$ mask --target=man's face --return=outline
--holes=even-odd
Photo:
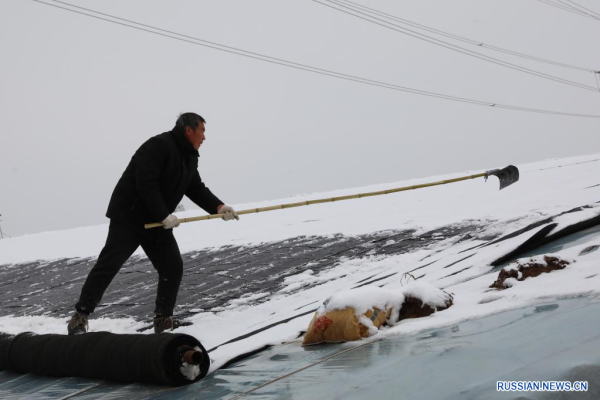
[[[185,135],[188,140],[197,151],[201,145],[206,138],[204,133],[205,131],[205,126],[203,122],[200,122],[198,126],[195,130],[188,126],[186,126],[185,131]]]

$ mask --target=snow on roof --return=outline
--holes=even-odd
[[[421,319],[405,320],[378,333],[380,337],[414,333],[554,299],[579,296],[597,297],[600,293],[600,276],[597,271],[600,252],[580,253],[593,244],[600,245],[600,237],[556,253],[578,261],[564,269],[516,283],[504,292],[488,289],[497,277],[497,269],[491,265],[501,257],[548,234],[544,229],[551,223],[558,223],[552,232],[557,232],[576,223],[595,220],[600,214],[600,154],[552,160],[519,166],[521,181],[499,192],[495,177],[486,182],[481,179],[377,197],[243,216],[239,222],[208,221],[184,224],[175,231],[182,252],[214,251],[231,246],[247,247],[260,253],[260,244],[308,236],[329,237],[333,235],[356,236],[400,230],[410,233],[418,243],[407,252],[385,253],[386,245],[393,246],[394,239],[389,239],[375,252],[343,257],[327,268],[317,270],[312,265],[319,261],[309,260],[298,273],[281,279],[276,291],[245,294],[229,301],[225,306],[210,310],[199,309],[186,319],[194,324],[179,330],[197,337],[211,353],[213,372],[233,357],[266,345],[300,341],[297,335],[307,327],[313,313],[322,302],[337,292],[365,285],[378,286],[387,289],[398,287],[403,274],[409,272],[424,282],[454,295],[454,307]],[[95,257],[104,243],[107,225],[18,237],[0,241],[0,271],[15,268],[21,263],[77,257]],[[63,333],[67,319],[40,315],[33,317],[12,317],[4,311],[0,321],[0,331],[14,333],[26,330],[42,333]],[[391,188],[455,177],[476,172],[468,171],[449,175],[297,197],[253,204],[235,205],[236,209],[242,209]],[[91,318],[91,330],[117,330],[121,332],[133,332],[144,324],[138,321],[106,318],[101,321]],[[457,226],[478,227],[476,234],[457,237],[439,232],[425,237],[430,230]],[[527,227],[525,231],[500,241],[491,241]],[[183,216],[196,216],[198,211],[186,211]],[[587,206],[568,214],[559,215],[582,206]]]
[[[248,245],[307,235],[357,235],[392,229],[415,229],[423,231],[471,220],[487,222],[490,230],[504,233],[532,222],[574,207],[598,202],[598,187],[586,188],[600,183],[597,177],[600,154],[551,160],[518,166],[520,171],[520,182],[498,192],[498,180],[493,176],[486,181],[478,179],[400,193],[335,203],[328,203],[253,215],[244,215],[239,222],[225,224],[217,220],[183,224],[174,231],[182,252],[228,245]],[[0,265],[4,264],[77,257],[96,257],[103,246],[108,227],[101,225],[21,236],[0,241]],[[314,194],[234,206],[238,210],[400,187],[469,175],[484,171],[464,171],[445,175]],[[182,217],[198,216],[204,211],[190,210],[177,214]]]

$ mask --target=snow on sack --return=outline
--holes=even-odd
[[[384,325],[392,325],[402,319],[402,309],[409,304],[408,299],[416,299],[427,315],[439,309],[444,309],[452,305],[452,296],[443,291],[428,284],[414,282],[406,286],[394,290],[375,287],[365,287],[338,292],[326,300],[316,312],[308,327],[303,339],[302,346],[323,343],[335,343],[359,340],[376,334],[379,328]],[[404,318],[413,318],[416,316],[409,316]]]
[[[428,283],[413,281],[409,285],[402,288],[401,291],[405,297],[404,303],[403,303],[398,317],[398,321],[413,318],[419,318],[431,315],[435,312],[444,310],[450,307],[453,303],[453,295],[435,287]]]

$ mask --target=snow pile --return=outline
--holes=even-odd
[[[407,298],[412,297],[420,300],[424,306],[427,305],[435,310],[448,308],[452,301],[452,296],[448,293],[426,282],[413,281],[402,288],[403,295]]]
[[[401,307],[405,298],[403,294],[396,290],[384,289],[376,287],[363,287],[356,289],[338,292],[325,301],[322,306],[318,309],[317,314],[322,315],[337,310],[343,310],[349,308],[353,309],[357,317],[360,317],[368,311],[375,309],[384,310],[391,310],[391,316],[388,323],[392,324],[396,322]]]
[[[326,300],[321,307],[317,310],[304,335],[302,345],[313,345],[323,343],[336,343],[357,340],[371,336],[377,333],[379,328],[387,323],[392,323],[396,321],[404,296],[396,291],[383,289],[375,287],[365,287],[357,289],[342,291],[335,294]]]
[[[329,297],[317,311],[317,315],[322,315],[337,310],[343,310],[351,308],[355,311],[355,315],[360,318],[369,311],[373,311],[374,309],[391,311],[389,318],[385,319],[387,324],[392,325],[398,322],[401,310],[407,298],[414,298],[420,300],[423,306],[428,306],[434,310],[448,308],[451,303],[452,296],[436,287],[426,282],[411,281],[408,285],[394,288],[382,288],[370,286],[345,291],[341,291]]]
[[[416,318],[430,315],[438,309],[447,309],[452,303],[452,296],[429,284],[413,282],[407,286],[385,289],[377,287],[365,287],[349,290],[341,291],[329,297],[317,311],[310,323],[303,340],[303,345],[317,344],[325,342],[332,343],[357,340],[375,335],[382,326],[387,325],[391,326],[397,323],[400,319],[409,318]]]

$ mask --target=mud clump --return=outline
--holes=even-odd
[[[506,267],[500,271],[498,278],[489,288],[495,288],[499,290],[503,290],[512,286],[512,285],[505,281],[508,279],[522,281],[528,278],[537,276],[543,273],[548,273],[552,271],[564,269],[571,262],[554,256],[544,256],[543,261],[535,258],[526,263],[522,263],[518,259],[517,265],[510,268]]]
[[[398,321],[406,319],[415,318],[419,318],[428,316],[432,314],[437,311],[441,311],[446,309],[453,305],[453,298],[450,294],[445,301],[445,306],[433,306],[429,304],[424,304],[422,300],[416,297],[408,296],[405,300],[400,310],[399,315]]]

